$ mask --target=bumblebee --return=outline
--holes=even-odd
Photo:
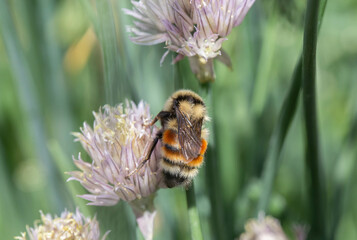
[[[183,186],[188,187],[194,177],[198,174],[198,170],[203,162],[205,152],[207,148],[207,141],[208,133],[207,129],[203,128],[203,124],[208,118],[206,114],[206,107],[201,97],[192,91],[188,90],[179,90],[174,93],[167,101],[162,111],[158,113],[150,124],[152,125],[159,121],[162,127],[158,132],[149,149],[144,159],[137,169],[139,169],[149,160],[152,153],[159,140],[162,142],[162,152],[163,158],[159,161],[162,168],[166,185],[170,188],[177,186]]]

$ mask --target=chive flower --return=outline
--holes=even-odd
[[[41,220],[36,220],[33,229],[28,226],[26,227],[27,231],[20,234],[22,235],[14,238],[16,239],[21,240],[40,240],[38,239],[47,240],[53,239],[70,240],[74,239],[79,240],[105,240],[110,231],[107,231],[100,239],[100,233],[99,224],[95,217],[93,219],[87,218],[77,209],[75,213],[70,212],[66,210],[62,212],[60,216],[55,216],[53,217],[49,214],[44,214],[40,211],[41,216]]]
[[[221,50],[223,42],[227,40],[227,36],[231,33],[232,29],[240,24],[251,7],[255,0],[149,0],[142,0],[136,1],[132,0],[133,10],[124,9],[125,13],[135,18],[134,25],[127,27],[127,31],[132,35],[130,39],[135,43],[145,45],[151,45],[163,43],[168,50],[164,55],[161,61],[161,63],[170,50],[179,53],[173,63],[177,62],[185,56],[189,57],[191,68],[201,82],[212,81],[215,79],[212,59],[217,58],[230,67],[231,63],[227,54]]]
[[[73,159],[75,164],[80,170],[69,172],[70,177],[67,181],[74,180],[80,182],[82,186],[88,190],[90,193],[78,196],[89,201],[88,205],[107,206],[115,205],[121,200],[128,202],[134,211],[140,228],[143,234],[149,236],[145,239],[152,237],[152,228],[154,217],[156,212],[153,206],[153,195],[160,187],[164,187],[162,171],[159,165],[159,160],[161,159],[160,142],[156,147],[151,156],[151,158],[141,169],[134,174],[128,176],[142,161],[149,147],[151,142],[155,137],[158,130],[156,126],[149,126],[151,119],[149,105],[141,101],[137,106],[135,103],[127,101],[125,105],[121,104],[115,107],[106,105],[97,112],[93,112],[95,119],[92,129],[86,122],[80,132],[73,134],[81,144],[92,160],[90,163],[83,160],[79,153],[78,159]]]

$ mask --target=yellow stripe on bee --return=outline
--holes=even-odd
[[[162,159],[160,163],[163,170],[170,173],[174,175],[178,174],[181,170],[181,168],[179,166],[175,165],[173,165],[167,162]]]
[[[186,178],[191,179],[195,177],[198,173],[198,169],[196,168],[194,169],[182,168],[180,172],[179,173],[180,176]]]
[[[165,172],[169,172],[170,174],[185,178],[191,178],[195,177],[198,173],[198,169],[196,168],[191,169],[182,165],[180,166],[173,163],[168,162],[163,159],[162,159],[160,163],[162,168]]]

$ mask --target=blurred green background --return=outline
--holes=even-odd
[[[197,202],[205,239],[232,239],[242,233],[246,220],[256,216],[257,205],[262,192],[262,174],[271,136],[302,48],[305,1],[291,0],[257,1],[241,25],[233,30],[222,47],[230,54],[233,65],[232,72],[219,62],[215,64],[217,78],[208,93],[200,86],[190,70],[187,58],[176,65],[169,64],[175,55],[170,53],[161,68],[159,62],[164,51],[163,45],[146,47],[131,44],[124,26],[132,23],[132,19],[124,15],[121,7],[131,8],[129,0],[61,0],[0,0],[0,231],[2,239],[12,239],[39,218],[39,210],[57,215],[65,208],[73,211],[77,205],[87,216],[97,214],[103,232],[112,230],[109,239],[137,239],[134,216],[127,204],[121,202],[115,207],[87,207],[85,201],[75,196],[86,191],[76,182],[65,183],[68,176],[63,172],[75,170],[71,156],[83,151],[79,143],[74,143],[70,132],[77,131],[84,121],[93,124],[92,112],[107,103],[114,105],[128,98],[138,102],[141,98],[150,104],[153,115],[160,111],[166,99],[178,88],[190,88],[200,93],[206,100],[211,120],[209,127],[212,133],[206,163],[195,181]],[[328,2],[318,42],[317,69],[318,119],[319,123],[322,163],[326,188],[326,225],[331,239],[357,239],[357,169],[356,165],[357,147],[357,64],[357,2],[353,0]],[[304,125],[300,98],[297,112],[284,144],[267,213],[279,219],[287,233],[292,235],[292,224],[309,225],[308,195],[304,157]],[[155,203],[158,209],[154,239],[189,239],[189,230],[184,189],[159,190]],[[212,231],[214,224],[219,225],[220,232]]]

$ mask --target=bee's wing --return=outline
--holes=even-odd
[[[181,152],[188,161],[192,160],[198,156],[200,151],[201,145],[201,136],[202,120],[196,121],[190,121],[189,117],[185,114],[180,111],[179,107],[175,107],[175,109],[178,125],[178,137],[179,143],[181,147]]]

